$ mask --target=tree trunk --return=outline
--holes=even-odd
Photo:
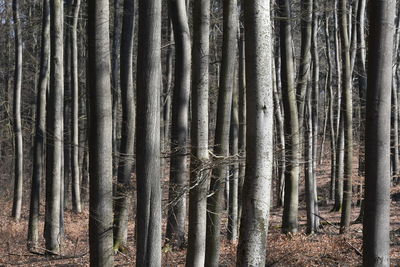
[[[346,13],[347,7],[347,0],[339,0],[339,9],[341,13],[340,16],[340,26],[342,50],[342,57],[343,61],[342,70],[343,76],[344,116],[345,145],[344,158],[344,171],[343,194],[343,205],[341,217],[341,233],[346,231],[350,224],[352,196],[352,176],[353,142],[353,122],[352,118],[353,114],[352,93],[352,80],[350,58],[348,28],[348,18]]]
[[[40,71],[36,105],[37,109],[36,113],[33,164],[33,169],[31,191],[31,195],[28,232],[28,248],[33,249],[37,248],[39,237],[39,220],[40,200],[41,180],[44,175],[44,164],[45,150],[44,150],[46,131],[46,94],[48,83],[50,51],[50,5],[49,0],[45,0],[43,3],[42,34],[40,60]]]
[[[286,142],[285,147],[287,154],[288,163],[285,176],[285,192],[284,207],[282,223],[282,231],[285,233],[293,233],[297,232],[298,222],[298,190],[299,168],[300,147],[299,140],[299,124],[294,75],[294,68],[290,19],[291,18],[290,9],[290,4],[289,0],[279,0],[279,7],[280,15],[283,19],[280,26],[281,59],[281,66],[282,95],[284,107],[285,119]]]
[[[79,89],[78,58],[77,35],[77,30],[80,8],[81,0],[75,0],[74,4],[73,15],[73,21],[71,31],[71,72],[72,110],[72,127],[71,125],[72,133],[72,159],[71,163],[72,171],[72,201],[73,211],[77,213],[81,213],[80,185],[79,157]]]
[[[237,0],[223,0],[223,26],[224,30],[223,35],[222,58],[219,93],[218,98],[216,126],[214,148],[214,154],[223,157],[227,157],[229,152],[229,133],[231,114],[232,91],[237,48],[237,41],[236,43],[238,22],[237,19]],[[220,163],[217,167],[213,169],[211,177],[210,190],[212,194],[207,200],[207,204],[209,212],[207,216],[206,258],[206,265],[211,267],[218,266],[220,250],[220,228],[221,214],[224,201],[224,184],[226,179],[227,167],[225,163]]]
[[[160,114],[159,110],[161,69],[160,61],[161,57],[160,53],[161,49],[161,0],[139,0],[139,17],[137,83],[137,114],[142,114],[137,119],[137,140],[141,141],[137,143],[136,150],[136,155],[141,155],[137,159],[137,250],[136,266],[161,266],[161,196],[160,173]]]
[[[130,202],[130,198],[132,185],[131,180],[131,176],[133,165],[134,155],[135,121],[135,105],[134,98],[132,57],[133,57],[134,26],[135,14],[135,0],[124,0],[124,12],[122,29],[121,50],[121,63],[120,70],[122,115],[121,143],[120,150],[120,161],[118,167],[118,174],[114,206],[114,250],[122,249],[127,245],[128,223],[128,210]]]
[[[238,236],[238,194],[239,170],[239,166],[237,162],[238,158],[238,139],[239,123],[238,104],[239,90],[236,77],[235,75],[234,80],[234,84],[232,98],[231,122],[230,127],[230,138],[229,154],[233,161],[229,167],[229,190],[228,221],[228,239],[231,241],[235,241]]]
[[[109,4],[108,0],[89,0],[88,5],[88,68],[89,88],[88,93],[90,114],[89,112],[89,141],[90,197],[89,210],[90,214],[89,221],[89,237],[90,259],[91,266],[113,266],[114,258],[112,247],[113,245],[113,233],[112,229],[113,221],[113,210],[112,203],[113,199],[112,184],[112,109],[110,73],[110,55],[109,50],[110,46],[108,21],[109,19]]]
[[[390,227],[390,133],[391,93],[393,49],[394,24],[396,5],[396,1],[391,0],[387,1],[372,1],[371,5],[369,38],[368,77],[366,135],[366,169],[365,212],[363,228],[363,266],[367,267],[377,267],[390,266],[390,241],[389,237]]]
[[[246,83],[251,90],[247,90],[247,103],[253,103],[247,106],[247,133],[246,174],[243,191],[243,210],[239,241],[237,266],[265,266],[265,262],[270,204],[273,157],[273,116],[274,112],[273,103],[272,54],[273,47],[270,14],[270,0],[256,0],[244,6],[246,38]]]
[[[51,24],[50,28],[51,40],[50,86],[46,123],[47,130],[46,167],[46,202],[45,229],[44,233],[47,252],[54,255],[60,253],[60,245],[61,223],[60,219],[61,205],[61,200],[62,159],[63,149],[62,145],[63,137],[63,104],[64,84],[63,29],[63,2],[60,0],[52,0],[50,4]]]
[[[22,75],[22,51],[23,47],[22,40],[21,25],[19,11],[19,0],[12,0],[13,13],[15,46],[15,58],[14,81],[14,102],[13,107],[14,123],[14,142],[15,146],[14,151],[14,195],[12,211],[12,217],[18,221],[21,216],[23,185],[23,145],[21,121],[21,97]]]
[[[171,146],[170,176],[169,193],[169,205],[166,238],[174,245],[181,247],[185,240],[186,197],[185,186],[187,185],[188,177],[187,155],[188,153],[188,124],[190,88],[190,77],[191,55],[190,35],[185,0],[168,1],[169,8],[169,12],[173,27],[175,46],[175,79],[172,105]]]
[[[238,229],[240,226],[240,221],[242,210],[242,192],[245,174],[245,165],[244,158],[245,160],[246,142],[246,101],[245,62],[245,38],[244,29],[240,29],[239,46],[238,44],[239,56],[238,72],[239,86],[239,138],[238,142],[239,156],[239,168],[238,203]]]
[[[205,168],[209,161],[208,142],[208,126],[209,120],[208,116],[209,98],[209,61],[208,56],[209,52],[210,14],[210,0],[194,1],[193,12],[193,40],[192,57],[193,61],[192,66],[192,106],[191,137],[192,148],[191,169],[191,179],[189,195],[189,218],[188,245],[186,261],[186,266],[191,267],[200,267],[204,266],[206,245],[206,223],[207,201],[207,192],[209,184],[209,171]]]
[[[301,2],[301,12],[302,16],[301,19],[301,53],[299,69],[299,74],[297,86],[298,104],[299,125],[300,129],[299,131],[301,139],[303,139],[301,136],[303,135],[304,117],[306,101],[305,99],[307,88],[308,82],[311,72],[311,54],[312,32],[313,3],[314,0],[305,0]],[[302,144],[301,140],[300,144]]]
[[[121,16],[122,18],[121,6],[122,0],[114,0],[114,13],[113,36],[112,44],[111,71],[112,94],[113,106],[112,110],[113,122],[112,121],[113,129],[113,176],[117,175],[118,167],[118,151],[118,125],[118,110],[120,98],[120,79],[119,81],[120,73],[120,62],[121,58],[120,55],[119,50],[121,46]]]

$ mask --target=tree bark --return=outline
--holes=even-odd
[[[46,131],[46,96],[48,81],[50,66],[49,68],[50,50],[50,5],[49,0],[45,0],[43,3],[42,28],[40,62],[40,71],[36,104],[37,112],[36,110],[35,132],[33,162],[33,169],[31,191],[30,211],[29,215],[28,238],[28,249],[34,249],[37,247],[39,239],[39,217],[40,201],[41,181],[44,176],[45,148],[44,150]]]
[[[256,0],[244,6],[246,39],[246,83],[251,90],[247,90],[247,103],[253,103],[247,106],[247,130],[246,141],[247,145],[246,160],[246,174],[243,191],[243,210],[238,248],[238,255],[237,266],[265,266],[266,244],[268,229],[268,223],[270,204],[273,157],[273,118],[274,110],[273,106],[272,51],[273,50],[269,0]]]
[[[170,173],[169,196],[169,205],[166,238],[173,244],[179,247],[183,245],[185,238],[186,200],[185,188],[188,180],[187,152],[188,140],[188,126],[190,87],[190,77],[191,55],[190,35],[185,0],[168,1],[169,9],[169,13],[173,27],[175,46],[175,78],[172,104],[171,137],[171,150]]]
[[[132,185],[131,180],[131,176],[133,165],[134,155],[135,121],[135,107],[133,81],[133,69],[132,65],[133,55],[134,28],[135,12],[135,0],[124,0],[124,10],[122,30],[121,48],[120,50],[121,54],[120,58],[121,64],[120,69],[122,117],[121,141],[117,183],[114,206],[114,250],[122,249],[126,246],[128,230],[128,210],[130,202],[130,198]]]
[[[348,227],[349,227],[350,223],[352,196],[352,176],[353,142],[353,122],[352,84],[350,54],[349,45],[350,47],[348,32],[348,18],[346,13],[348,0],[339,0],[340,20],[340,27],[342,50],[342,55],[343,63],[342,67],[343,79],[344,112],[344,122],[345,140],[344,163],[343,198],[343,205],[341,217],[341,233],[345,232]]]
[[[366,130],[366,169],[365,212],[363,228],[363,266],[374,267],[390,266],[390,254],[389,256],[390,242],[389,236],[390,228],[390,125],[391,103],[391,93],[393,49],[394,24],[396,5],[396,1],[390,0],[386,1],[371,1],[370,25],[368,47],[369,45],[368,68],[367,111]]]
[[[73,8],[73,21],[71,31],[71,72],[72,110],[72,127],[71,125],[72,133],[72,159],[71,163],[72,171],[72,201],[73,211],[77,213],[81,212],[80,184],[79,156],[79,90],[78,57],[77,32],[81,0],[75,0]]]
[[[293,233],[297,232],[298,222],[298,190],[299,168],[300,147],[299,140],[299,129],[298,110],[296,100],[296,94],[294,76],[294,68],[292,44],[292,38],[290,20],[291,16],[290,11],[290,2],[287,0],[279,0],[279,12],[282,19],[280,25],[281,63],[282,96],[284,106],[286,139],[285,149],[287,153],[286,157],[288,162],[285,177],[285,186],[284,207],[282,223],[282,231],[285,233]]]
[[[224,30],[223,35],[222,58],[219,93],[218,98],[216,126],[214,148],[214,154],[223,157],[227,157],[229,152],[229,131],[231,115],[231,109],[233,82],[237,48],[237,41],[236,43],[238,21],[237,20],[237,0],[223,0],[223,26]],[[217,167],[213,169],[211,177],[210,190],[212,194],[207,200],[207,204],[209,212],[207,216],[206,258],[206,265],[211,267],[218,266],[220,250],[220,228],[221,214],[224,201],[223,199],[224,195],[225,182],[227,173],[227,168],[226,164],[220,163]]]
[[[46,171],[46,203],[45,226],[44,236],[47,251],[51,254],[58,254],[60,250],[61,220],[60,216],[61,212],[61,198],[62,160],[63,148],[62,144],[63,140],[63,105],[64,83],[63,26],[63,2],[60,0],[52,0],[50,4],[51,23],[50,27],[51,43],[50,84],[50,88],[47,109],[46,128],[47,126]]]
[[[209,56],[210,10],[210,0],[194,1],[193,12],[193,40],[192,57],[193,61],[192,66],[192,106],[191,137],[192,148],[191,167],[191,178],[189,196],[189,219],[188,242],[188,247],[186,259],[186,266],[191,267],[204,267],[206,246],[206,230],[207,192],[209,184],[209,172],[205,167],[209,160],[208,143],[208,129],[209,117],[208,113],[209,103]]]
[[[21,25],[19,11],[19,0],[12,0],[13,13],[15,46],[15,58],[14,81],[14,102],[13,107],[14,123],[14,142],[15,146],[14,151],[14,194],[12,212],[12,217],[18,221],[21,216],[23,185],[23,142],[22,138],[21,115],[21,97],[22,75],[22,51],[23,47],[22,40]]]
[[[137,114],[141,114],[137,119],[137,140],[141,140],[136,144],[136,155],[141,155],[137,159],[137,251],[136,266],[161,266],[161,196],[160,173],[160,107],[159,103],[160,99],[161,59],[161,0],[139,0],[139,29],[137,79]]]
[[[89,144],[90,194],[89,211],[90,215],[89,220],[89,237],[90,259],[91,266],[113,266],[114,258],[112,246],[113,246],[113,233],[112,229],[113,221],[113,211],[112,202],[113,198],[112,185],[112,112],[110,62],[110,55],[109,50],[110,46],[109,33],[109,4],[108,0],[90,0],[88,3],[88,59],[89,64],[88,68],[89,88],[88,92],[89,104]]]

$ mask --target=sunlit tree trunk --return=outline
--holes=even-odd
[[[273,120],[274,110],[273,106],[272,51],[273,50],[269,0],[255,0],[244,6],[246,39],[246,82],[248,86],[247,95],[247,103],[253,103],[247,106],[247,128],[246,173],[243,191],[243,213],[241,218],[239,243],[237,253],[237,266],[265,266],[265,257],[266,253],[270,200],[273,159]]]
[[[207,198],[207,193],[209,182],[209,171],[205,168],[209,160],[208,141],[208,126],[209,120],[208,116],[209,98],[209,61],[208,57],[209,51],[210,13],[210,0],[194,1],[193,12],[193,21],[194,19],[192,57],[193,61],[192,68],[192,106],[191,141],[192,145],[191,160],[191,178],[189,196],[189,216],[188,247],[186,261],[186,267],[203,267],[205,261]]]
[[[341,219],[341,232],[344,233],[350,224],[351,207],[352,197],[352,181],[353,137],[353,122],[352,115],[353,117],[352,86],[350,54],[350,47],[348,29],[347,5],[347,0],[339,0],[340,22],[340,27],[342,51],[342,57],[343,61],[342,68],[343,77],[344,117],[345,144],[344,159],[344,168],[343,191],[343,203]]]
[[[50,83],[49,97],[48,100],[46,125],[47,129],[46,170],[46,202],[45,225],[44,233],[46,248],[49,253],[58,254],[60,251],[61,220],[60,222],[61,202],[61,198],[62,160],[63,148],[62,144],[63,140],[63,105],[64,83],[63,26],[63,1],[59,0],[52,0],[50,3],[50,14],[51,22],[50,26],[51,44]]]
[[[13,123],[14,129],[14,142],[15,146],[14,149],[14,195],[12,213],[12,217],[17,220],[19,220],[21,216],[23,185],[23,141],[22,137],[21,114],[21,98],[22,76],[22,53],[23,45],[22,40],[21,25],[19,11],[19,0],[13,0],[12,4],[14,27],[15,49],[15,58],[14,81],[14,98],[13,111],[14,119]]]

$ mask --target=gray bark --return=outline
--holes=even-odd
[[[246,42],[246,83],[251,90],[247,90],[247,103],[253,103],[247,106],[247,130],[246,174],[243,191],[243,210],[238,248],[238,255],[237,266],[265,266],[268,226],[270,204],[273,156],[273,120],[274,110],[273,106],[272,51],[273,50],[269,0],[256,0],[244,6],[245,18]]]
[[[113,199],[112,184],[112,112],[110,63],[109,18],[109,4],[108,0],[89,0],[88,5],[88,74],[89,82],[88,95],[90,112],[89,113],[89,157],[90,180],[89,185],[90,189],[89,212],[89,238],[90,260],[91,266],[113,266],[114,261],[113,248],[113,210],[112,203]]]
[[[33,162],[33,169],[31,191],[31,195],[28,232],[28,249],[34,249],[37,247],[39,239],[39,215],[40,201],[41,181],[44,176],[44,164],[45,150],[44,150],[46,130],[46,95],[50,66],[49,68],[50,50],[50,5],[49,0],[45,0],[43,3],[42,28],[40,62],[40,71],[36,104],[37,111],[36,111],[35,134]]]
[[[345,145],[344,158],[343,200],[343,204],[341,218],[341,233],[346,231],[350,224],[351,207],[352,197],[352,181],[353,137],[353,120],[352,118],[353,114],[352,91],[352,77],[351,72],[350,47],[348,29],[348,18],[346,13],[347,7],[347,0],[339,0],[339,10],[341,11],[340,18],[340,27],[342,51],[342,57],[343,61],[342,70],[343,76],[344,116]]]
[[[50,4],[51,23],[50,27],[51,43],[50,84],[49,97],[48,99],[46,125],[47,129],[46,168],[46,202],[45,225],[44,237],[47,251],[52,254],[58,254],[60,251],[61,220],[60,222],[61,206],[61,196],[62,162],[63,148],[62,144],[63,140],[63,104],[64,84],[63,25],[63,2],[60,0],[52,0]]]
[[[22,49],[23,49],[20,17],[19,12],[19,0],[13,0],[12,4],[13,10],[14,31],[15,45],[15,58],[14,81],[14,96],[13,113],[14,119],[13,123],[14,129],[14,142],[15,146],[14,151],[14,194],[12,212],[12,217],[18,221],[21,216],[23,185],[23,142],[22,137],[21,114],[21,97],[22,75]]]
[[[152,266],[156,267],[161,266],[161,206],[160,163],[160,102],[161,58],[161,0],[139,0],[139,29],[137,79],[137,114],[142,114],[136,119],[137,131],[137,140],[141,140],[136,144],[136,155],[141,155],[137,159],[137,247],[136,266]]]
[[[130,198],[132,185],[131,180],[131,176],[133,165],[134,155],[135,121],[135,109],[133,79],[133,69],[132,65],[133,55],[134,28],[135,12],[135,0],[124,0],[124,13],[123,18],[120,61],[121,63],[120,69],[122,117],[121,142],[118,169],[118,174],[114,206],[114,250],[122,249],[127,246],[128,224],[128,210],[130,202]]]
[[[363,233],[363,266],[367,267],[382,267],[390,266],[390,241],[389,237],[390,227],[390,127],[392,67],[394,24],[396,5],[396,1],[392,0],[386,1],[371,1],[370,26],[368,45],[369,46],[368,67],[367,113],[366,128],[366,182]]]
[[[214,154],[223,157],[227,157],[229,152],[229,133],[231,114],[231,109],[233,82],[237,48],[237,41],[236,43],[238,21],[237,20],[237,0],[223,0],[223,29],[222,62],[221,66],[220,81],[217,109],[216,129],[215,133]],[[226,179],[227,169],[226,165],[220,163],[212,172],[210,186],[210,191],[212,194],[207,201],[208,210],[207,219],[206,256],[206,265],[211,267],[218,266],[220,250],[220,230],[221,214],[224,201],[224,184]]]
[[[289,0],[279,0],[279,7],[280,15],[283,19],[280,24],[281,64],[281,69],[282,95],[284,107],[286,139],[285,149],[287,153],[287,165],[285,177],[285,186],[284,207],[282,225],[282,231],[285,233],[293,233],[297,232],[298,222],[298,190],[299,168],[300,147],[299,140],[299,129],[298,112],[296,100],[296,94],[294,76],[294,68],[292,44],[290,4]]]
[[[188,242],[188,247],[186,259],[186,266],[191,267],[200,267],[204,266],[206,245],[206,223],[207,201],[207,192],[209,184],[209,172],[205,167],[209,160],[208,143],[208,135],[209,119],[208,115],[209,87],[209,56],[210,10],[210,0],[194,1],[193,12],[193,40],[192,57],[193,61],[192,68],[192,106],[191,137],[192,148],[191,157],[191,178],[189,196],[189,219]]]
[[[72,139],[71,137],[72,145],[71,157],[72,183],[72,201],[73,211],[77,213],[81,212],[80,184],[79,154],[79,92],[78,55],[77,34],[77,30],[80,8],[81,0],[75,0],[73,7],[73,16],[71,32],[71,81],[72,101],[72,120],[71,131]]]
[[[169,8],[169,12],[173,27],[175,46],[175,78],[172,105],[171,136],[171,159],[170,164],[169,205],[166,238],[173,244],[181,248],[185,240],[186,197],[184,189],[188,181],[187,146],[188,148],[188,126],[190,87],[191,48],[190,41],[190,35],[185,0],[168,1]]]

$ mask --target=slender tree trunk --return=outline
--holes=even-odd
[[[112,110],[113,122],[112,121],[113,129],[113,176],[117,175],[119,158],[118,155],[118,125],[118,112],[120,97],[120,79],[119,81],[120,73],[120,62],[121,58],[120,55],[119,50],[121,46],[121,27],[122,23],[121,18],[122,17],[121,6],[122,0],[114,0],[114,13],[113,36],[112,44],[111,71],[112,94],[113,106]]]
[[[274,112],[273,103],[272,54],[273,47],[270,14],[270,0],[256,0],[244,6],[246,38],[246,84],[252,89],[247,91],[247,103],[253,103],[247,106],[247,133],[246,174],[243,191],[243,211],[238,248],[238,255],[237,266],[265,266],[266,242],[268,230],[268,221],[270,205],[273,156],[273,116]]]
[[[319,223],[318,210],[317,175],[316,175],[318,152],[319,123],[319,99],[320,91],[319,84],[320,80],[319,78],[320,68],[318,46],[318,38],[319,18],[317,2],[313,2],[314,7],[312,27],[312,44],[311,48],[312,54],[312,90],[310,95],[311,101],[311,114],[312,126],[312,143],[313,141],[312,150],[312,161],[313,183],[314,205],[314,214],[313,214],[315,222],[315,231],[319,228]]]
[[[40,60],[40,71],[36,105],[37,109],[36,114],[34,147],[33,162],[33,169],[31,191],[30,211],[29,215],[28,238],[28,249],[34,249],[37,247],[39,239],[39,220],[40,200],[41,180],[44,175],[44,163],[45,151],[44,147],[45,143],[46,127],[46,93],[48,84],[50,51],[50,5],[49,0],[45,0],[43,3],[42,34]]]
[[[135,126],[135,110],[132,63],[133,57],[134,24],[135,14],[135,0],[124,0],[124,13],[122,29],[121,50],[121,66],[120,70],[122,115],[122,121],[120,155],[120,161],[118,167],[118,177],[114,207],[114,250],[122,249],[126,246],[128,230],[128,211],[132,186],[131,179],[132,167],[133,169]]]
[[[279,0],[279,11],[282,18],[280,27],[281,59],[281,66],[282,96],[284,105],[285,121],[286,141],[285,148],[287,153],[286,157],[288,161],[285,177],[285,186],[284,207],[282,225],[282,231],[285,233],[293,233],[297,232],[298,222],[298,190],[299,168],[300,147],[299,140],[299,125],[294,76],[294,68],[290,19],[290,2],[287,0]]]
[[[335,202],[334,206],[333,211],[340,211],[342,210],[343,198],[343,187],[344,165],[344,150],[345,146],[344,135],[344,125],[343,120],[342,118],[340,125],[337,142],[336,156],[336,161],[337,167],[336,165],[335,194]]]
[[[137,127],[137,140],[141,141],[137,143],[136,150],[136,155],[141,155],[137,159],[137,251],[136,266],[161,266],[161,206],[160,163],[160,124],[159,111],[161,68],[160,62],[161,58],[161,0],[139,0],[139,28],[137,80],[137,114],[142,114],[137,119],[136,123]]]
[[[239,138],[238,142],[239,156],[239,174],[238,197],[238,229],[240,225],[240,220],[242,212],[242,192],[245,174],[245,164],[246,138],[246,85],[245,78],[246,80],[245,71],[245,38],[244,29],[240,29],[239,46],[238,44],[239,56],[238,72],[239,88]]]
[[[224,26],[222,52],[222,58],[219,93],[218,98],[216,126],[214,148],[214,154],[223,157],[227,157],[229,152],[229,133],[231,114],[231,110],[233,83],[235,65],[237,48],[237,41],[236,43],[238,22],[237,19],[237,0],[223,0],[223,14]],[[226,164],[220,163],[213,171],[211,177],[210,190],[212,194],[208,199],[207,204],[209,212],[207,216],[206,258],[206,265],[211,267],[218,266],[220,250],[220,228],[221,214],[224,201],[224,184],[226,179],[227,169]]]
[[[209,117],[208,113],[209,101],[209,61],[208,57],[209,53],[210,13],[210,0],[194,1],[193,12],[193,40],[192,57],[193,61],[192,66],[192,110],[191,133],[192,152],[191,163],[191,178],[189,196],[189,216],[188,247],[186,261],[186,267],[204,267],[206,246],[206,226],[207,204],[207,192],[209,184],[209,172],[205,167],[209,160],[208,143],[208,129]]]
[[[45,226],[44,235],[47,252],[53,254],[58,254],[60,251],[61,220],[60,222],[61,202],[62,157],[63,151],[62,143],[63,139],[63,103],[64,85],[63,26],[63,2],[60,0],[52,0],[50,4],[51,23],[50,27],[51,43],[50,85],[49,97],[48,99],[46,125],[47,129],[46,168],[46,203]]]
[[[307,224],[307,233],[312,234],[316,232],[316,219],[315,212],[316,214],[315,205],[316,199],[314,193],[314,185],[315,181],[314,176],[313,159],[313,145],[314,147],[313,138],[313,131],[312,108],[312,103],[311,99],[312,97],[311,86],[308,90],[306,97],[306,119],[305,150],[306,157],[305,180],[306,202]]]
[[[396,9],[396,1],[392,0],[386,1],[371,1],[369,48],[368,67],[367,114],[366,127],[366,169],[365,214],[363,228],[363,266],[367,267],[377,267],[390,266],[390,241],[389,237],[390,227],[390,132],[391,96],[390,92],[392,79],[392,61],[395,11]]]
[[[175,79],[172,106],[171,145],[171,149],[169,197],[169,205],[166,237],[176,246],[181,247],[185,240],[186,197],[185,190],[188,179],[187,153],[188,139],[188,124],[190,88],[190,76],[191,54],[190,35],[185,0],[168,1],[169,8],[169,12],[173,27],[175,46]]]
[[[89,233],[90,259],[91,266],[113,266],[114,259],[112,245],[113,247],[113,211],[112,202],[113,198],[112,187],[112,112],[110,62],[110,55],[109,50],[110,46],[108,21],[109,19],[109,4],[108,0],[89,0],[88,5],[88,68],[89,88],[88,93],[90,114],[89,112],[89,148],[90,158],[89,162],[90,174]]]
[[[13,107],[14,123],[14,142],[15,146],[14,151],[14,195],[12,213],[12,217],[18,221],[21,216],[23,185],[23,142],[22,138],[21,115],[21,97],[22,75],[22,49],[23,49],[20,17],[19,12],[19,0],[13,0],[12,4],[13,10],[14,31],[15,45],[15,58],[14,81],[14,102]]]
[[[238,104],[239,90],[236,77],[235,75],[234,80],[234,84],[232,98],[231,124],[230,127],[230,143],[229,152],[231,157],[234,162],[230,165],[229,170],[229,194],[228,217],[228,239],[231,241],[235,241],[238,236],[238,197],[239,167],[237,162],[238,148],[238,139],[239,123]]]
[[[301,22],[301,53],[299,69],[299,74],[297,86],[298,104],[299,126],[300,139],[303,139],[302,134],[303,136],[304,117],[306,101],[305,99],[307,88],[308,82],[311,72],[311,54],[312,32],[313,3],[314,0],[305,0],[301,2],[301,15],[302,13]],[[302,141],[299,142],[302,144]]]
[[[75,0],[73,8],[73,21],[71,31],[71,74],[72,82],[71,80],[72,100],[72,127],[71,125],[72,133],[72,162],[72,201],[73,211],[77,213],[81,213],[80,185],[79,155],[79,90],[78,57],[77,30],[80,8],[81,0]]]
[[[343,63],[342,68],[343,76],[344,116],[345,145],[344,158],[344,172],[343,195],[343,205],[341,219],[341,233],[345,232],[348,227],[349,227],[350,223],[352,196],[352,176],[353,142],[353,122],[352,118],[353,114],[352,93],[352,83],[349,45],[348,26],[347,13],[346,15],[347,5],[347,0],[339,0],[340,16],[340,26],[342,50],[342,55]]]

